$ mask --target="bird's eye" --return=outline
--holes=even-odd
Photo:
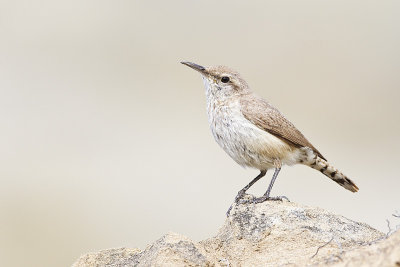
[[[223,76],[221,79],[222,82],[225,83],[229,82],[230,80],[230,78],[226,76]]]

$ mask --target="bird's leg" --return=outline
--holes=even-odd
[[[284,199],[288,200],[289,202],[289,199],[285,196],[270,197],[270,194],[275,181],[281,169],[282,168],[278,167],[276,168],[271,181],[265,194],[262,196],[258,198],[253,199],[252,203],[261,203],[267,200],[277,200],[281,201]]]
[[[270,183],[266,192],[264,195],[265,197],[269,198],[269,196],[275,181],[281,169],[282,168],[276,168]]]
[[[264,170],[259,172],[261,173],[256,177],[247,185],[242,189],[240,190],[235,198],[235,203],[237,203],[244,195],[247,190],[255,183],[260,179],[265,176],[265,175],[267,171]]]
[[[234,203],[238,203],[240,199],[244,196],[245,192],[255,183],[260,179],[265,176],[266,172],[267,172],[266,170],[262,170],[258,176],[254,178],[251,182],[238,192],[237,197],[236,195]],[[233,203],[229,208],[226,214],[227,214],[228,217],[231,209],[232,209]]]

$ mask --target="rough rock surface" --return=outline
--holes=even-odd
[[[195,242],[179,234],[169,233],[150,245],[145,250],[122,248],[105,250],[84,255],[74,263],[73,267],[94,266],[242,266],[303,266],[307,265],[370,266],[400,266],[400,231],[386,239],[384,234],[363,223],[358,223],[318,208],[313,208],[290,202],[277,202],[273,201],[259,204],[243,204],[235,205],[226,221],[216,236],[199,242]]]
[[[345,254],[344,260],[337,263],[335,267],[340,267],[344,266],[348,267],[369,266],[400,266],[400,231],[397,231],[387,238],[379,242],[375,242],[369,246],[364,246],[364,247],[348,251]]]

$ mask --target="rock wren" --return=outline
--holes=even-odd
[[[180,62],[199,72],[202,76],[206,89],[208,119],[212,133],[216,141],[230,157],[240,165],[246,167],[251,167],[260,170],[260,174],[236,194],[235,202],[239,201],[251,186],[266,174],[267,170],[275,168],[274,174],[266,192],[263,196],[256,198],[251,202],[260,203],[269,200],[282,200],[283,197],[271,197],[270,192],[282,165],[304,164],[319,171],[343,187],[353,192],[357,192],[358,188],[353,182],[337,169],[331,165],[321,153],[304,137],[302,133],[273,106],[252,92],[244,79],[235,71],[225,66],[205,67],[189,62]]]

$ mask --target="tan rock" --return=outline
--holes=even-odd
[[[170,232],[143,250],[122,248],[105,250],[85,255],[79,258],[73,267],[100,266],[245,266],[301,266],[312,265],[323,266],[327,265],[340,266],[395,266],[397,261],[400,267],[400,231],[386,239],[384,234],[363,223],[354,222],[342,216],[336,215],[322,209],[305,206],[291,202],[271,202],[259,204],[243,204],[235,205],[226,221],[216,236],[199,242],[195,242],[181,235]]]
[[[334,265],[336,267],[346,266],[350,267],[369,266],[400,266],[400,231],[397,231],[386,239],[384,239],[379,242],[353,250],[347,251],[344,256],[343,260]]]

